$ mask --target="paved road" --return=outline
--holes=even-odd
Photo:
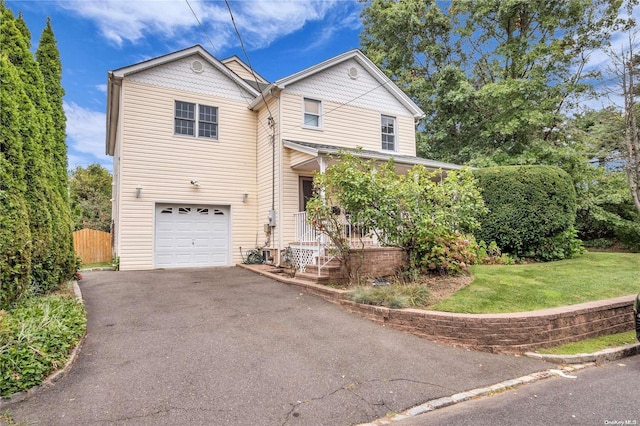
[[[347,313],[337,306],[272,280],[238,268],[211,268],[206,269],[124,272],[91,272],[85,274],[81,285],[88,312],[88,333],[80,356],[68,375],[52,387],[8,408],[14,420],[31,425],[176,425],[346,425],[371,421],[393,411],[401,411],[429,400],[550,368],[549,364],[522,357],[489,354],[448,347],[382,326]]]
[[[514,390],[448,407],[396,423],[399,426],[436,426],[441,425],[472,426],[491,425],[495,426],[508,425],[531,426],[561,425],[600,426],[608,425],[625,426],[640,425],[640,356],[635,356],[612,363],[579,371],[570,375],[577,378],[555,377],[520,387]]]

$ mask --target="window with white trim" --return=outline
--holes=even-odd
[[[195,136],[196,128],[198,137],[218,139],[218,108],[216,107],[186,102],[180,101],[175,101],[174,128],[175,135],[182,135]],[[198,112],[196,116],[196,106]]]
[[[307,98],[304,98],[303,103],[304,103],[304,107],[303,126],[313,128],[321,128],[321,114],[322,108],[321,101]]]
[[[381,118],[381,149],[388,151],[396,151],[396,118],[394,117],[382,115]]]

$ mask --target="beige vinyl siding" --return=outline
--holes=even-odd
[[[253,81],[256,79],[260,82],[264,82],[259,76],[254,77],[254,75],[249,72],[244,66],[239,63],[235,59],[231,59],[231,60],[223,62],[225,63],[223,64],[236,74],[243,79]]]
[[[415,126],[413,117],[409,115],[395,115],[348,105],[343,105],[323,100],[322,130],[303,128],[302,123],[302,96],[283,93],[281,97],[283,122],[283,139],[321,144],[349,148],[361,147],[366,150],[381,151],[381,114],[390,115],[396,117],[397,128],[396,133],[396,153],[414,156],[416,152],[415,141]]]
[[[308,154],[296,151],[292,151],[289,155],[290,155],[290,160],[289,165],[293,168],[297,165],[303,162],[316,158],[316,157],[313,156]]]
[[[120,157],[121,173],[119,255],[122,269],[149,269],[153,267],[155,208],[156,203],[176,203],[231,206],[230,262],[240,262],[239,246],[252,248],[255,243],[257,202],[256,171],[256,116],[244,102],[159,87],[125,80],[123,84],[122,136]],[[219,121],[219,140],[173,135],[174,100],[218,107]],[[143,186],[141,199],[135,197],[137,184]],[[241,202],[244,191],[250,194],[246,203]],[[194,178],[200,182],[199,188],[189,183]]]
[[[295,235],[294,214],[300,211],[299,192],[299,174],[291,169],[288,165],[291,164],[291,155],[293,151],[289,149],[283,149],[283,164],[287,165],[283,170],[283,196],[282,215],[291,224],[283,227],[283,242],[287,245],[296,241]]]

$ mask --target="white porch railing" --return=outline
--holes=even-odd
[[[306,220],[306,212],[302,211],[294,214],[295,222],[295,228],[296,242],[311,242],[315,243],[319,242],[320,234],[318,231],[315,226],[314,226]]]
[[[357,248],[363,246],[378,246],[379,242],[375,233],[370,233],[365,227],[351,222],[350,214],[343,216],[343,232],[352,247]],[[295,222],[295,241],[298,243],[322,243],[326,240],[326,236],[321,232],[312,224],[307,221],[306,212],[302,211],[294,214]]]
[[[295,242],[290,245],[291,253],[291,260],[295,267],[303,273],[306,269],[307,265],[314,263],[318,265],[318,276],[320,273],[321,269],[329,263],[334,256],[327,258],[324,264],[318,264],[318,260],[321,256],[325,256],[329,253],[328,246],[331,243],[325,233],[320,231],[312,224],[307,221],[306,212],[299,212],[294,214],[295,224]],[[343,227],[342,231],[347,239],[351,247],[355,248],[374,247],[381,246],[375,233],[371,233],[363,226],[352,223],[348,214],[343,217]]]

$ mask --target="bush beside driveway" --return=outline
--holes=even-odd
[[[401,411],[425,401],[546,369],[550,364],[526,358],[474,352],[433,343],[349,314],[337,306],[269,279],[238,268],[124,272],[87,272],[81,285],[88,313],[87,337],[78,360],[67,377],[29,399],[9,407],[15,422],[68,425],[121,423],[126,424],[329,424],[334,425],[360,423],[381,417],[392,411]]]

